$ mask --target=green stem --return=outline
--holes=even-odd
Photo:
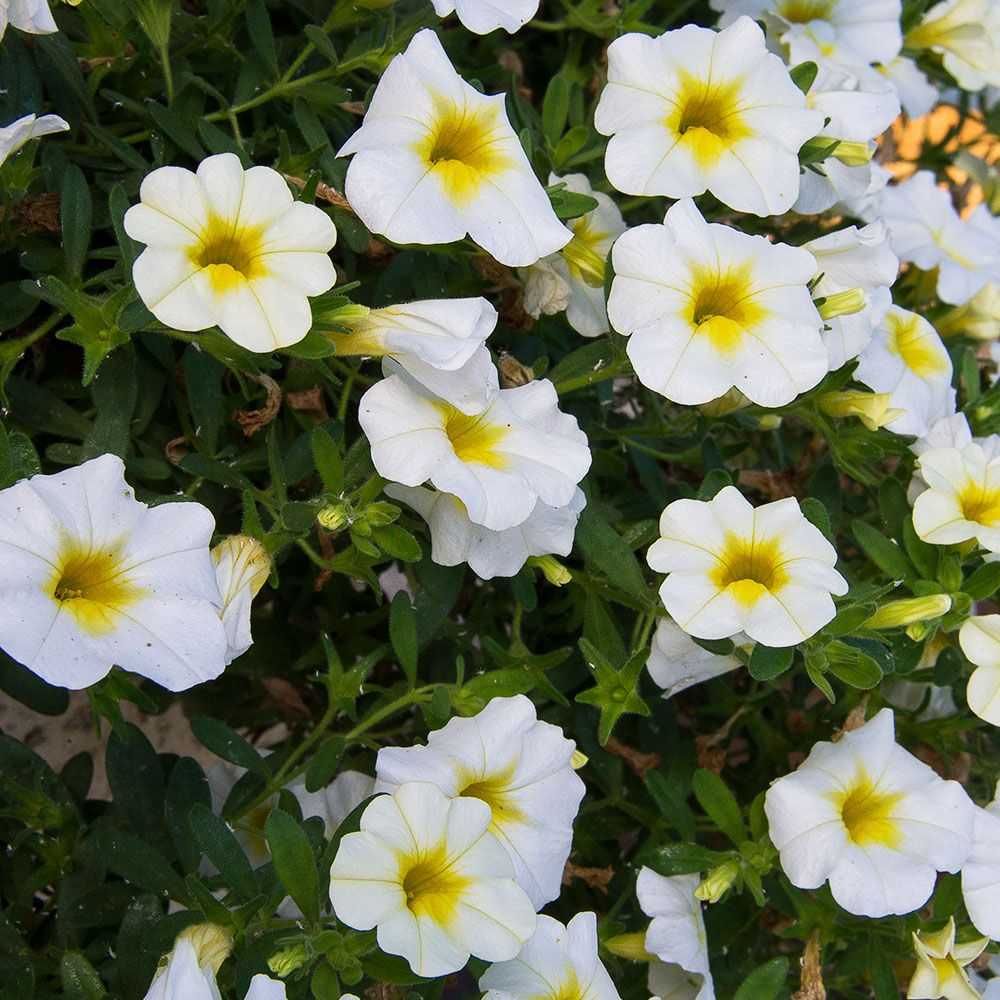
[[[588,387],[599,382],[625,374],[631,370],[627,359],[621,359],[606,366],[580,376],[564,380],[555,384],[556,392],[561,395],[582,388]]]

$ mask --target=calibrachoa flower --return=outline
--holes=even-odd
[[[735,387],[750,400],[764,406],[781,406],[817,384],[828,371],[828,358],[820,333],[823,324],[806,287],[816,274],[817,262],[808,251],[750,236],[723,225],[707,223],[690,199],[671,206],[662,225],[646,224],[627,231],[614,245],[612,256],[615,273],[608,304],[610,320],[617,331],[629,338],[626,350],[641,383],[675,402],[690,404],[710,402]]]
[[[252,644],[250,617],[253,598],[257,595],[270,574],[271,564],[263,545],[255,539],[240,534],[226,538],[212,549],[211,554],[222,599],[222,621],[226,632],[227,648],[226,658],[228,662],[247,651]]]
[[[114,455],[105,455],[58,474],[35,476],[0,492],[0,560],[5,568],[0,588],[0,648],[51,684],[76,689],[96,683],[115,665],[149,678],[176,692],[218,676],[224,670],[227,647],[220,594],[208,546],[215,523],[210,512],[197,502],[165,503],[151,509],[137,500],[124,478],[124,463]]]
[[[956,80],[962,89],[978,92],[988,85],[1000,86],[1000,8],[991,0],[945,0],[927,10],[920,22],[907,33],[906,45],[913,49],[927,48],[941,56],[944,67]]]
[[[828,367],[832,372],[859,355],[870,342],[873,331],[884,318],[892,303],[891,288],[898,274],[899,262],[889,245],[887,229],[883,223],[876,222],[859,229],[855,226],[832,232],[806,243],[803,248],[809,251],[815,259],[817,281],[813,288],[813,297],[829,299],[833,302],[850,292],[860,292],[861,308],[826,319],[822,339],[828,355]]]
[[[962,335],[985,341],[994,341],[1000,338],[1000,288],[994,281],[990,281],[966,303],[950,311],[936,321],[937,329],[942,336]]]
[[[573,174],[562,177],[552,174],[549,179],[550,185],[564,183],[567,190],[594,198],[599,203],[596,208],[579,218],[568,222],[574,237],[559,253],[548,257],[527,269],[523,275],[525,285],[524,308],[531,316],[550,315],[565,310],[568,323],[582,335],[592,337],[608,332],[609,327],[604,294],[605,261],[614,242],[626,229],[621,213],[610,197],[594,190],[584,174]]]
[[[681,1000],[714,1000],[715,996],[707,949],[707,941],[701,905],[694,895],[701,879],[696,875],[662,876],[647,868],[642,868],[638,875],[636,889],[640,907],[651,920],[645,939],[645,950],[660,960],[650,966],[649,989],[661,999],[676,996]]]
[[[499,531],[491,530],[471,521],[463,502],[450,494],[421,487],[408,487],[392,484],[384,490],[392,499],[408,504],[424,518],[430,530],[432,546],[431,557],[438,565],[453,566],[467,563],[476,575],[485,580],[516,575],[529,558],[550,555],[567,556],[571,552],[578,519],[586,501],[582,491],[577,489],[569,505],[555,509],[539,500],[525,520],[518,525]]]
[[[371,444],[372,461],[381,476],[407,486],[418,486],[429,480],[438,489],[460,498],[471,521],[498,532],[526,521],[539,500],[555,508],[568,506],[592,461],[586,438],[575,418],[560,411],[553,383],[541,379],[516,388],[493,391],[486,406],[478,413],[469,416],[400,375],[392,375],[369,389],[360,402],[359,421]]]
[[[995,940],[1000,939],[1000,799],[996,793],[994,799],[984,808],[976,807],[973,828],[973,839],[971,856],[962,867],[962,887],[965,904],[970,918],[977,930]]]
[[[966,694],[969,707],[977,716],[994,725],[1000,726],[1000,614],[989,614],[969,618],[962,625],[959,632],[959,643],[964,654],[976,669],[969,678]]]
[[[359,832],[347,834],[340,843],[331,871],[330,897],[337,917],[348,926],[361,930],[376,928],[379,947],[385,952],[403,956],[417,975],[428,977],[442,976],[463,968],[471,955],[490,961],[512,960],[535,930],[536,918],[531,902],[512,877],[514,868],[505,849],[490,831],[491,811],[487,803],[473,797],[448,798],[435,784],[409,781],[389,795],[377,797],[364,811]]]
[[[660,516],[660,537],[649,549],[647,560],[654,570],[668,574],[659,592],[667,611],[681,628],[697,638],[721,639],[745,632],[751,639],[771,647],[794,645],[814,634],[835,616],[832,594],[845,595],[849,586],[835,568],[838,555],[822,533],[804,517],[796,500],[788,497],[754,509],[735,487],[727,486],[710,501],[683,499],[671,503]]]
[[[920,455],[917,460],[920,476],[928,487],[914,501],[913,524],[917,534],[922,540],[938,545],[954,545],[974,539],[983,547],[992,552],[1000,552],[1000,457],[991,457],[980,444],[971,443],[960,447],[935,448]]]
[[[1000,223],[991,216],[985,206],[979,206],[969,220],[963,220],[955,210],[948,191],[938,186],[932,172],[923,170],[897,185],[885,189],[878,197],[877,210],[889,228],[891,246],[900,259],[927,271],[938,268],[937,293],[948,304],[963,305],[991,281],[1000,281]]]
[[[918,67],[913,59],[903,56],[899,56],[892,61],[877,68],[893,86],[900,99],[903,111],[912,119],[919,118],[929,113],[936,105],[940,96],[937,88]]]
[[[834,900],[852,914],[875,917],[912,912],[930,897],[938,871],[958,872],[971,852],[974,806],[958,782],[946,781],[895,742],[893,711],[885,708],[861,728],[844,734],[838,743],[818,742],[796,771],[775,781],[766,794],[765,808],[771,838],[780,853],[781,866],[793,885],[812,890],[829,881]]]
[[[0,165],[27,143],[35,138],[68,130],[70,126],[65,120],[56,115],[44,115],[40,117],[32,114],[18,119],[11,124],[0,129]]]
[[[376,791],[390,790],[407,782],[430,781],[448,796],[480,799],[492,810],[491,831],[510,854],[517,882],[537,909],[558,896],[572,840],[572,827],[585,787],[570,764],[576,746],[556,726],[538,720],[532,701],[522,695],[493,699],[473,718],[455,718],[428,736],[428,745],[405,748],[384,747],[378,754]]]
[[[833,59],[838,57],[849,64],[857,63],[888,62],[899,53],[902,43],[900,20],[902,11],[900,0],[711,0],[711,6],[724,14],[720,21],[724,25],[741,15],[764,20],[774,37],[786,43],[805,27],[829,30],[829,45]]]
[[[515,959],[490,966],[479,980],[480,989],[486,993],[484,1000],[620,1000],[618,992],[606,969],[599,959],[596,915],[590,911],[576,914],[566,926],[549,916],[539,916],[536,930]]]
[[[669,618],[664,617],[660,620],[653,637],[649,656],[646,665],[652,679],[663,691],[663,697],[668,698],[692,686],[739,668],[743,664],[734,654],[724,655],[713,653],[698,644],[681,628]],[[737,646],[752,644],[747,636],[737,633],[732,639]]]
[[[49,9],[47,0],[0,0],[0,38],[2,38],[8,25],[26,32],[42,34],[53,33],[59,30]]]
[[[480,297],[421,301],[364,311],[355,316],[338,316],[336,321],[350,332],[328,334],[336,345],[338,355],[355,355],[390,358],[420,384],[466,413],[476,413],[485,406],[490,392],[499,388],[490,354],[484,344],[497,325],[497,311],[486,299]]]
[[[917,966],[908,986],[907,999],[915,1000],[980,1000],[980,994],[971,984],[966,968],[982,953],[989,943],[989,939],[985,937],[961,943],[957,942],[954,917],[950,917],[945,927],[934,933],[925,931],[913,933],[912,938],[917,961]]]
[[[504,95],[483,96],[456,73],[434,31],[425,29],[416,34],[406,51],[393,59],[380,80],[361,127],[340,150],[339,156],[355,154],[347,173],[345,191],[351,205],[368,228],[398,243],[439,244],[456,242],[467,234],[499,261],[510,266],[526,266],[566,245],[573,234],[558,220],[506,115]]]
[[[456,11],[460,21],[468,29],[478,34],[486,34],[499,27],[513,34],[536,15],[540,0],[432,0],[435,12],[442,18]]]
[[[743,17],[719,32],[689,24],[655,38],[632,32],[614,40],[608,50],[608,82],[595,113],[595,128],[610,138],[606,155],[606,173],[613,186],[624,193],[687,198],[710,192],[732,209],[764,216],[787,211],[798,197],[800,178],[798,152],[803,144],[822,130],[824,116],[810,109],[779,57],[767,51],[763,33],[751,19]]]
[[[955,391],[952,387],[952,363],[944,344],[932,325],[924,317],[892,305],[872,335],[871,341],[862,353],[854,375],[857,380],[877,392],[890,394],[889,407],[900,412],[898,416],[885,425],[894,433],[920,437],[928,433],[934,424],[952,414],[955,408]]]
[[[329,252],[336,242],[336,229],[327,213],[315,206],[295,200],[279,172],[260,165],[245,171],[237,155],[225,153],[203,159],[196,173],[180,167],[164,166],[147,175],[140,186],[140,203],[126,211],[124,225],[129,237],[148,245],[133,265],[133,279],[141,299],[161,323],[182,331],[201,331],[217,325],[235,342],[252,351],[265,352],[295,344],[306,336],[313,322],[308,298],[329,290],[337,280]]]

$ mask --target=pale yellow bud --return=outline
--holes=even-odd
[[[528,564],[539,570],[551,584],[562,587],[572,581],[571,572],[553,556],[547,554],[546,556],[534,557],[529,558]]]
[[[317,522],[325,529],[332,532],[340,530],[351,522],[351,512],[349,506],[345,503],[335,503],[321,510],[317,515]]]
[[[731,859],[714,868],[695,890],[695,896],[700,900],[711,903],[717,902],[731,887],[735,881],[740,869],[739,863],[735,859]]]
[[[946,614],[952,606],[952,598],[946,594],[938,594],[925,597],[917,597],[890,602],[882,606],[864,623],[864,627],[871,629],[887,629],[906,626],[934,619]]]
[[[272,955],[268,962],[269,969],[280,978],[285,978],[310,962],[311,958],[307,949],[303,943],[298,943],[287,947]]]
[[[850,167],[864,166],[871,162],[876,148],[874,143],[840,140],[831,154],[833,158]]]
[[[617,935],[607,940],[604,944],[608,951],[617,956],[635,961],[651,962],[657,959],[645,949],[645,933],[639,932],[631,932]]]
[[[856,314],[865,309],[868,303],[866,296],[860,288],[856,288],[826,296],[816,302],[819,313],[824,320],[830,320],[842,316]]]
[[[573,752],[570,763],[572,768],[575,770],[580,770],[589,762],[589,758],[577,747]]]
[[[836,417],[856,417],[870,430],[874,431],[901,416],[903,411],[889,406],[892,396],[888,393],[873,393],[856,390],[846,390],[841,392],[833,392],[822,395],[818,400],[819,407],[826,414]]]
[[[208,923],[189,926],[179,934],[177,941],[184,940],[192,945],[196,953],[199,966],[204,969],[210,967],[214,973],[218,973],[219,969],[232,951],[233,937],[227,929],[219,925]]]
[[[721,417],[742,409],[750,405],[750,401],[737,388],[732,388],[722,396],[703,404],[698,407],[705,415],[712,417]]]

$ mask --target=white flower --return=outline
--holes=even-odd
[[[568,223],[574,238],[557,254],[549,257],[528,269],[525,275],[524,309],[530,315],[553,314],[566,309],[568,323],[583,336],[594,337],[609,331],[604,292],[605,261],[614,242],[626,229],[621,213],[610,197],[594,190],[585,175],[573,174],[562,177],[552,174],[549,179],[550,185],[564,183],[568,191],[589,196],[597,200],[598,206],[590,212]]]
[[[226,538],[212,549],[211,553],[222,601],[222,621],[226,632],[227,646],[226,659],[228,663],[249,649],[252,644],[250,618],[252,601],[268,578],[271,566],[270,560],[262,544],[249,536],[235,535]]]
[[[1000,9],[993,0],[945,0],[929,9],[916,27],[907,34],[906,43],[909,48],[918,49],[927,48],[941,56],[945,68],[956,80],[961,88],[970,91],[979,91],[989,84],[1000,85]]]
[[[885,425],[892,433],[919,436],[925,435],[936,422],[951,415],[955,409],[955,391],[951,386],[952,366],[950,357],[935,329],[921,316],[893,305],[872,335],[871,343],[864,349],[854,375],[857,380],[877,392],[890,394],[889,408],[900,411],[900,415]]]
[[[974,806],[959,784],[944,780],[895,742],[893,711],[885,708],[861,728],[844,734],[838,743],[818,742],[796,771],[775,781],[767,792],[764,805],[772,841],[780,854],[781,867],[792,883],[802,889],[815,889],[827,881],[838,904],[853,914],[874,917],[912,912],[930,897],[938,871],[957,872],[967,860],[971,849]]]
[[[494,391],[483,411],[469,416],[396,374],[376,384],[362,396],[358,419],[371,444],[373,464],[382,476],[406,486],[419,486],[429,480],[438,489],[460,498],[471,521],[497,532],[520,524],[530,515],[538,500],[557,508],[569,505],[592,460],[586,439],[575,418],[560,411],[554,385],[545,379],[514,388]]]
[[[313,322],[308,298],[329,290],[337,280],[329,252],[337,237],[330,216],[316,206],[295,201],[283,177],[270,167],[257,166],[244,170],[237,155],[226,153],[205,158],[194,173],[178,166],[161,167],[146,176],[140,188],[140,203],[130,208],[123,219],[127,234],[147,246],[133,266],[133,279],[142,300],[161,323],[182,331],[199,331],[217,325],[235,342],[252,351],[265,352],[297,343],[305,337]]]
[[[860,311],[826,320],[823,341],[827,352],[829,371],[837,370],[867,347],[876,326],[882,322],[892,303],[890,288],[896,279],[899,263],[889,244],[887,228],[880,221],[861,228],[851,227],[829,233],[803,245],[816,260],[818,281],[813,288],[814,298],[826,297],[858,289],[864,293],[865,305]]]
[[[910,119],[919,118],[930,113],[938,102],[940,95],[938,89],[918,67],[915,61],[907,57],[900,56],[886,64],[877,68],[887,79],[897,92],[903,109]]]
[[[800,28],[829,29],[831,54],[840,53],[850,63],[888,62],[899,53],[902,43],[900,24],[902,10],[900,0],[711,0],[711,6],[724,14],[719,23],[726,25],[741,15],[764,20],[771,34],[779,40],[787,42],[790,35]]]
[[[429,734],[427,746],[381,749],[376,762],[377,791],[390,790],[404,782],[431,781],[447,795],[482,800],[493,810],[490,829],[511,856],[516,880],[537,909],[558,896],[563,872],[572,842],[572,825],[585,789],[570,763],[576,744],[565,738],[559,728],[538,719],[532,702],[522,695],[493,699],[473,718],[452,718],[446,726]]]
[[[2,38],[8,25],[26,32],[42,34],[53,33],[59,30],[49,9],[47,0],[0,0],[0,38]]]
[[[1000,288],[996,282],[990,281],[967,302],[941,317],[938,328],[942,336],[961,335],[981,340],[993,341],[1000,338]]]
[[[553,508],[539,500],[522,524],[498,532],[471,522],[463,502],[450,494],[425,488],[388,485],[384,492],[393,499],[407,504],[422,516],[430,529],[432,546],[431,557],[438,565],[453,566],[465,563],[483,580],[517,575],[529,557],[548,555],[566,556],[571,552],[577,523],[586,501],[582,491],[577,489],[571,502],[564,507]]]
[[[980,444],[973,443],[960,447],[935,448],[920,455],[917,462],[920,475],[928,487],[914,501],[913,522],[917,534],[922,540],[939,545],[959,544],[973,539],[990,552],[1000,552],[1000,456],[991,457]]]
[[[377,928],[377,941],[383,952],[403,956],[417,975],[435,978],[463,968],[471,955],[493,962],[512,959],[535,930],[536,915],[529,899],[512,878],[513,867],[507,852],[490,831],[491,811],[487,803],[471,797],[448,798],[435,784],[410,781],[390,795],[376,797],[363,813],[359,832],[347,834],[341,841],[331,871],[330,898],[338,919],[359,931]]]
[[[627,352],[640,382],[669,399],[684,404],[707,403],[734,387],[760,406],[781,406],[817,384],[827,372],[827,355],[821,336],[822,322],[807,289],[818,268],[810,252],[745,234],[723,225],[706,223],[692,201],[684,200],[671,207],[663,224],[645,224],[627,231],[615,244],[612,255],[615,273],[607,308],[614,328],[629,338]]]
[[[996,794],[994,798],[985,808],[976,807],[973,829],[972,854],[962,868],[962,887],[965,904],[971,920],[977,930],[995,940],[1000,940],[1000,799]]]
[[[881,694],[893,707],[915,713],[926,701],[926,705],[917,717],[920,722],[952,717],[957,713],[951,688],[937,685],[927,682],[915,682],[897,678],[889,681],[882,686]]]
[[[779,500],[754,509],[735,487],[727,486],[710,502],[685,499],[672,502],[660,518],[660,538],[650,547],[647,557],[652,569],[668,574],[659,592],[668,613],[681,628],[697,638],[716,639],[734,636],[741,631],[754,640],[771,647],[794,645],[814,634],[835,616],[831,594],[845,595],[849,586],[835,568],[837,553],[819,530],[806,519],[793,497]]]
[[[649,987],[662,1000],[676,995],[684,1000],[714,1000],[715,994],[708,958],[706,933],[700,904],[694,893],[700,882],[698,875],[663,877],[648,868],[642,868],[637,879],[637,894],[641,910],[652,919],[645,938],[645,950],[661,960],[651,965]]]
[[[0,128],[0,164],[4,163],[7,159],[31,140],[45,135],[66,131],[70,128],[69,124],[58,115],[44,115],[40,117],[31,114],[18,119],[8,126]]]
[[[987,937],[960,943],[955,941],[956,933],[955,921],[952,915],[944,928],[932,934],[928,932],[913,933],[912,937],[917,960],[916,970],[910,980],[907,994],[908,1000],[981,1000],[981,994],[971,985],[967,968],[982,953],[989,943]]]
[[[595,128],[611,138],[606,152],[606,173],[614,188],[630,194],[687,198],[709,191],[729,207],[763,216],[785,212],[792,206],[799,192],[799,148],[822,129],[823,116],[807,108],[805,98],[779,57],[767,51],[763,33],[750,18],[740,18],[720,33],[690,24],[654,38],[632,32],[614,40],[608,50],[608,82],[595,113]]]
[[[618,992],[606,969],[599,959],[596,915],[590,911],[576,914],[566,926],[549,916],[539,916],[536,930],[515,959],[490,966],[479,981],[480,990],[485,992],[485,1000],[607,1000],[620,1000]]]
[[[665,617],[660,620],[653,637],[650,653],[646,666],[654,682],[663,689],[663,698],[669,698],[692,686],[739,668],[743,664],[734,654],[722,655],[713,653],[699,645],[671,619]],[[738,632],[732,639],[737,646],[750,644],[750,638]]]
[[[476,413],[485,406],[490,392],[498,388],[495,369],[484,344],[496,327],[498,316],[496,310],[486,299],[480,297],[421,301],[370,310],[362,316],[336,319],[349,329],[349,333],[330,333],[339,354],[389,358],[427,389],[454,405],[464,413]]]
[[[499,27],[513,34],[536,15],[540,0],[432,0],[434,10],[439,17],[444,17],[453,12],[457,12],[460,21],[469,30],[478,34],[486,34]]]
[[[976,667],[969,679],[966,694],[969,707],[976,715],[995,726],[1000,726],[1000,615],[989,614],[970,618],[962,624],[959,633],[959,642],[964,654]]]
[[[858,194],[851,193],[843,195],[834,210],[842,214],[868,222],[878,221],[881,217],[880,197],[882,192],[893,178],[891,172],[873,160],[868,165],[867,185],[864,191]]]
[[[165,503],[151,509],[138,501],[124,479],[124,464],[115,456],[105,455],[58,474],[35,476],[0,492],[0,561],[5,569],[0,587],[0,648],[51,684],[76,690],[97,682],[115,665],[149,678],[175,692],[218,676],[225,667],[226,635],[220,616],[221,599],[208,546],[215,523],[210,512],[199,503]]]
[[[522,270],[521,275],[524,287],[523,308],[528,315],[537,318],[542,315],[555,315],[567,309],[573,291],[570,285],[568,274],[561,265],[561,259],[554,255],[537,262]]]
[[[829,209],[838,202],[863,196],[871,182],[868,162],[876,149],[872,140],[884,132],[900,112],[899,98],[892,86],[876,73],[854,73],[821,65],[816,80],[806,97],[808,106],[818,111],[827,119],[818,142],[837,140],[841,143],[826,159],[804,171],[794,210],[802,214],[818,214]]]
[[[444,244],[469,236],[502,263],[523,267],[561,248],[573,235],[558,220],[542,186],[536,178],[506,114],[504,95],[485,96],[469,85],[455,71],[433,30],[418,31],[405,52],[394,57],[380,80],[361,127],[340,150],[339,156],[355,154],[347,173],[345,192],[352,206],[367,227],[397,243]]]
[[[252,978],[244,1000],[286,1000],[286,988],[285,983],[271,978],[263,974],[256,974]],[[187,998],[178,998],[178,1000],[187,1000]]]
[[[963,305],[989,282],[1000,280],[1000,236],[997,231],[998,224],[983,205],[967,221],[963,221],[954,208],[948,191],[938,186],[932,172],[923,170],[899,184],[885,189],[878,198],[878,211],[889,228],[892,247],[902,261],[911,262],[923,270],[939,269],[937,292],[942,301],[956,305]]]
[[[213,924],[199,924],[186,927],[177,938],[171,951],[161,963],[145,996],[145,1000],[222,1000],[216,981],[216,974],[232,949],[232,936],[225,928]]]

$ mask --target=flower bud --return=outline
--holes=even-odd
[[[572,573],[553,556],[548,555],[537,557],[528,558],[528,564],[541,571],[550,584],[561,587],[572,581]]]
[[[942,337],[961,335],[984,341],[1000,339],[1000,288],[991,281],[986,285],[971,299],[963,305],[950,310],[942,316],[935,320],[934,325]]]
[[[826,414],[836,417],[857,417],[867,429],[874,431],[898,418],[903,413],[898,409],[888,407],[892,397],[890,393],[873,393],[856,390],[844,390],[846,391],[826,393],[818,398],[819,408]]]
[[[735,881],[739,873],[740,867],[739,862],[734,859],[729,859],[713,869],[695,890],[695,896],[700,900],[715,904],[725,894]]]
[[[178,935],[178,941],[184,940],[190,943],[196,952],[199,967],[204,968],[211,967],[214,973],[218,973],[220,967],[232,951],[233,937],[227,929],[219,925],[208,923],[189,926]]]
[[[947,613],[952,605],[952,598],[946,594],[937,594],[928,596],[904,599],[887,603],[878,609],[864,624],[865,629],[887,629],[905,626],[935,619]]]
[[[631,932],[617,935],[604,942],[604,946],[614,955],[634,961],[644,961],[649,962],[654,961],[656,957],[650,954],[645,947],[645,932]]]
[[[589,758],[577,747],[573,752],[570,762],[571,766],[574,770],[579,770],[585,766],[589,762]]]
[[[587,242],[575,235],[567,245],[562,248],[561,252],[571,269],[576,269],[584,282],[591,287],[603,288],[605,281],[605,260],[599,256]]]
[[[825,320],[830,320],[842,316],[856,314],[865,309],[868,303],[864,292],[859,288],[854,288],[849,290],[832,294],[817,300],[816,304],[821,317]]]
[[[353,515],[350,505],[345,502],[338,502],[327,507],[317,513],[317,521],[323,528],[331,532],[338,531],[352,523]]]
[[[569,283],[549,264],[543,260],[519,272],[524,285],[523,308],[528,315],[536,318],[542,315],[554,315],[563,311],[567,308],[571,291]]]
[[[305,944],[300,942],[289,946],[277,952],[268,959],[268,966],[271,971],[280,978],[285,978],[309,963],[311,959]]]
[[[864,166],[871,162],[876,148],[874,142],[866,142],[839,140],[830,155],[845,165],[852,167]]]

